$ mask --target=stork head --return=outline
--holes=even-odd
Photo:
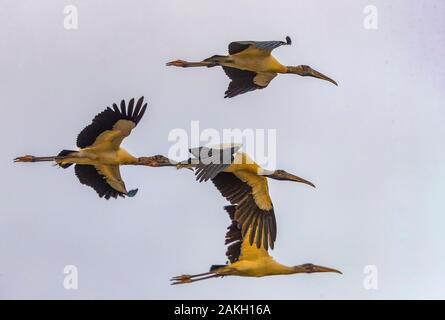
[[[315,265],[310,263],[299,265],[293,267],[294,271],[294,273],[317,273],[326,272],[337,273],[342,274],[342,272],[336,269],[331,268],[322,266]]]
[[[142,157],[138,158],[137,164],[140,165],[148,166],[153,167],[176,166],[176,163],[172,160],[162,155],[157,155],[153,156],[147,157]]]
[[[305,65],[301,65],[299,66],[290,66],[286,67],[287,69],[287,73],[296,74],[300,75],[301,76],[308,76],[323,80],[328,81],[332,83],[337,86],[338,86],[337,82],[329,77],[313,69],[309,66]]]
[[[289,173],[284,170],[277,170],[264,174],[270,178],[277,180],[292,181],[306,184],[315,188],[315,185],[311,182],[295,175]]]

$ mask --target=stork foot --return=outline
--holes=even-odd
[[[187,67],[188,65],[188,63],[186,61],[182,60],[176,60],[166,63],[166,66],[170,66],[183,67]]]
[[[35,162],[35,157],[31,155],[26,155],[24,156],[18,157],[14,159],[14,162]]]
[[[173,277],[173,278],[169,280],[172,281],[171,285],[183,284],[195,282],[204,280],[217,277],[221,277],[222,276],[211,271],[210,272],[200,273],[202,274],[190,275],[186,275],[186,274],[179,276]]]
[[[170,281],[172,281],[171,285],[184,284],[193,282],[192,280],[192,276],[190,275],[180,275],[182,276],[177,276],[170,279]]]

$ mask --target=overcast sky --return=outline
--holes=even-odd
[[[0,15],[0,94],[2,101],[0,188],[0,298],[103,298],[182,299],[429,298],[445,298],[445,144],[444,107],[445,63],[445,5],[444,1],[320,1],[253,1],[226,0],[222,6],[211,1],[115,1],[3,0]],[[149,102],[149,110],[131,136],[124,141],[124,147],[137,156],[167,153],[172,143],[166,138],[173,127],[190,131],[191,120],[199,120],[201,128],[277,129],[277,166],[315,182],[317,190],[288,182],[269,181],[278,224],[278,237],[272,255],[283,264],[294,265],[309,262],[338,268],[345,274],[321,274],[274,277],[213,279],[191,285],[169,286],[169,277],[180,274],[206,272],[210,265],[225,263],[224,234],[229,221],[222,207],[227,203],[210,183],[196,184],[191,172],[165,168],[123,167],[122,174],[128,188],[140,187],[137,197],[106,201],[78,182],[71,167],[65,171],[48,164],[12,164],[13,157],[24,154],[51,155],[74,147],[77,134],[109,103],[143,95]],[[167,61],[178,58],[194,60],[225,53],[230,40],[283,40],[287,34],[294,40],[292,46],[278,48],[273,54],[286,65],[307,64],[339,81],[339,88],[319,80],[289,75],[278,76],[268,88],[231,99],[222,99],[229,80],[219,68],[186,70],[164,67]],[[379,23],[377,31],[363,28],[364,9],[369,3],[378,7]],[[64,6],[72,4],[78,8],[78,30],[64,29]],[[77,266],[79,290],[64,290],[64,266]],[[366,265],[378,267],[378,290],[366,290],[363,285]]]

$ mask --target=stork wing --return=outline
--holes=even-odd
[[[227,76],[232,80],[230,83],[228,88],[225,93],[225,98],[231,98],[244,93],[267,87],[270,82],[276,77],[276,73],[258,73],[251,71],[236,69],[237,68],[226,67],[222,66]]]
[[[221,172],[232,163],[234,158],[234,154],[239,150],[241,146],[237,145],[231,145],[230,147],[222,148],[214,148],[202,147],[190,149],[191,154],[196,157],[199,162],[196,166],[195,170],[196,180],[200,182],[209,180],[213,178]]]
[[[134,108],[134,99],[130,100],[127,108],[124,100],[121,101],[120,108],[114,103],[112,107],[109,107],[95,117],[90,125],[84,128],[77,137],[77,146],[80,148],[85,148],[91,146],[97,146],[100,144],[105,144],[110,149],[117,150],[124,138],[128,136],[144,115],[148,103],[143,104],[144,97],[141,97],[137,102]]]
[[[289,45],[292,43],[290,37],[286,36],[286,42],[282,41],[237,41],[229,43],[229,54],[232,55],[240,53],[247,54],[265,55],[269,55],[274,49],[279,47],[283,45]]]
[[[239,260],[256,260],[260,258],[269,256],[268,251],[262,246],[259,248],[250,244],[248,240],[247,240],[250,236],[250,230],[248,236],[244,237],[243,236],[237,220],[235,218],[237,207],[238,206],[232,205],[224,208],[229,214],[229,216],[232,222],[230,226],[227,228],[228,230],[225,237],[225,244],[228,245],[226,255],[230,262],[233,263]]]
[[[276,221],[272,202],[268,193],[267,177],[257,176],[243,171],[234,173],[220,172],[217,176],[211,180],[220,192],[232,205],[236,205],[236,209],[234,213],[234,220],[236,220],[241,232],[243,238],[248,239],[248,243],[252,246],[255,241],[257,249],[262,247],[267,250],[269,246],[273,249],[276,238]]]
[[[125,185],[120,176],[119,166],[110,166],[102,165],[98,166],[88,165],[83,165],[77,164],[75,167],[75,173],[81,183],[91,187],[98,193],[99,197],[103,197],[108,200],[111,197],[116,198],[119,196],[123,197],[128,194]]]
[[[262,89],[268,86],[269,84],[277,75],[276,73],[259,73],[254,77],[253,82]]]

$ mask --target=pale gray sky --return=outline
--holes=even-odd
[[[0,298],[145,298],[203,299],[408,298],[445,298],[445,232],[445,125],[444,93],[445,77],[445,2],[436,0],[422,1],[253,1],[226,0],[223,7],[211,1],[62,1],[2,0],[0,19],[0,74],[3,124],[0,128],[2,193],[0,217]],[[291,265],[309,262],[340,268],[345,274],[300,275],[259,279],[237,278],[214,279],[188,286],[169,286],[169,277],[179,274],[204,272],[212,264],[225,262],[224,235],[228,220],[222,208],[226,203],[212,184],[196,184],[190,172],[164,168],[159,169],[128,167],[121,169],[128,188],[140,187],[136,198],[105,201],[77,181],[72,169],[62,170],[47,164],[12,164],[13,157],[24,154],[48,155],[75,146],[76,135],[109,103],[143,95],[149,100],[149,111],[124,146],[135,155],[166,154],[171,143],[166,140],[171,128],[189,129],[191,120],[199,120],[202,128],[276,128],[278,137],[277,166],[314,181],[317,190],[285,182],[269,181],[278,221],[278,237],[273,255],[280,262]],[[289,75],[277,77],[268,88],[229,100],[222,98],[229,80],[219,68],[187,70],[164,67],[166,61],[178,58],[193,60],[224,53],[231,40],[282,40],[287,34],[293,38],[293,46],[276,49],[275,54],[286,65],[308,64],[340,82],[338,88],[326,82]],[[79,273],[79,290],[67,292],[62,285],[64,265],[77,265]],[[63,26],[63,8],[72,3],[79,9],[79,30],[66,31]],[[373,31],[363,29],[364,7],[371,3],[379,9],[379,30]],[[363,268],[367,265],[378,266],[378,290],[365,290]]]

